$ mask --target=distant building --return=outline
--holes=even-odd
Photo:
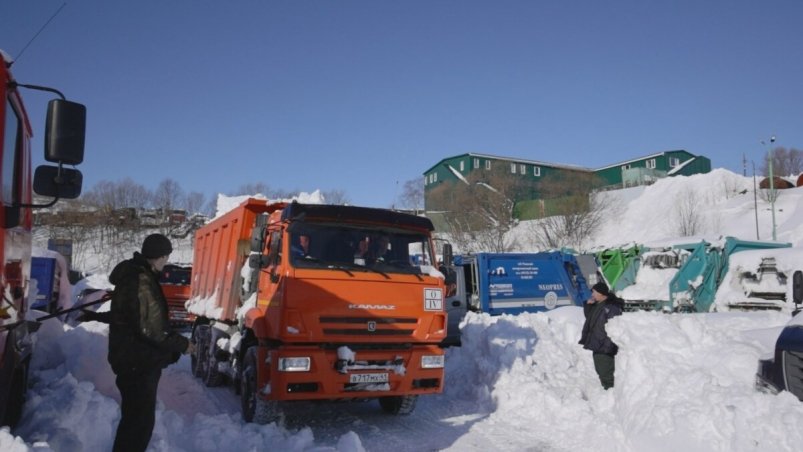
[[[663,177],[706,173],[711,171],[710,159],[702,156],[696,156],[684,150],[673,150],[653,154],[596,169],[541,161],[476,153],[468,153],[444,158],[424,172],[424,186],[425,208],[428,212],[443,210],[448,210],[449,206],[440,206],[432,195],[434,189],[453,183],[455,189],[472,180],[482,179],[475,172],[502,172],[522,186],[516,203],[540,199],[539,184],[545,179],[551,177],[570,178],[579,175],[597,175],[604,188],[619,188],[650,184]]]
[[[648,185],[661,178],[677,175],[705,174],[711,171],[711,163],[708,158],[701,156],[696,156],[684,150],[674,150],[661,152],[614,164],[594,170],[594,173],[606,181],[607,185],[619,187],[626,187],[644,185]]]

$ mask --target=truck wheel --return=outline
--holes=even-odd
[[[267,401],[258,396],[257,391],[257,374],[256,347],[252,346],[246,352],[243,364],[243,370],[240,382],[240,386],[241,406],[243,419],[247,422],[253,422],[259,424],[267,424],[276,420],[280,417],[280,413],[277,401]]]
[[[200,378],[204,378],[207,372],[208,362],[208,357],[209,329],[209,325],[200,325],[196,327],[194,334],[194,338],[196,346],[195,352],[191,358],[192,369],[193,375]]]
[[[396,415],[408,415],[413,412],[417,401],[417,395],[406,395],[404,396],[392,396],[379,398],[379,403],[381,407],[385,412]]]
[[[209,343],[206,359],[206,374],[202,377],[204,382],[207,387],[213,387],[220,386],[223,382],[224,375],[218,369],[218,361],[214,356],[214,346]]]

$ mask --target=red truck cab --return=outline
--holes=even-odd
[[[0,66],[0,124],[0,187],[0,267],[2,297],[0,301],[0,425],[14,426],[20,419],[27,386],[28,368],[33,350],[32,333],[38,324],[26,320],[31,264],[31,252],[32,208],[52,206],[59,198],[74,198],[80,195],[82,177],[80,172],[62,166],[80,164],[83,159],[86,109],[83,105],[60,99],[51,100],[48,107],[45,141],[45,160],[58,166],[43,165],[37,168],[33,179],[31,173],[31,140],[33,133],[19,90],[23,88],[60,93],[54,89],[17,83],[9,72],[13,61],[1,50],[2,62]],[[56,198],[46,204],[33,204],[32,191],[41,195]]]

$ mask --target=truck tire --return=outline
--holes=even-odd
[[[209,364],[208,359],[209,331],[209,325],[198,325],[193,334],[196,346],[195,352],[191,358],[192,371],[194,376],[201,378],[205,378]]]
[[[259,424],[267,424],[277,420],[281,415],[277,401],[267,401],[258,396],[257,391],[257,375],[256,346],[251,346],[246,352],[243,364],[243,370],[240,382],[240,386],[241,406],[243,419],[247,422],[253,422]]]
[[[201,377],[207,387],[214,387],[219,386],[223,383],[224,375],[218,369],[218,362],[216,350],[217,336],[210,327],[207,341],[205,367],[206,373]]]
[[[396,415],[409,415],[414,411],[418,395],[406,395],[404,396],[392,396],[379,398],[379,403],[381,407],[385,412]]]

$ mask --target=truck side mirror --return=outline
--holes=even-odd
[[[453,265],[453,254],[452,245],[449,243],[445,243],[442,250],[443,258],[444,265],[449,266]]]
[[[45,160],[55,163],[74,165],[80,164],[83,160],[85,140],[86,112],[86,107],[81,104],[60,99],[52,99],[48,105],[45,138]]]
[[[799,304],[803,303],[803,271],[798,270],[793,273],[793,300],[795,304]]]
[[[43,165],[36,168],[34,178],[34,191],[38,194],[44,196],[54,197],[62,199],[74,199],[80,196],[82,184],[82,175],[80,171],[74,169],[62,168],[51,166]]]

